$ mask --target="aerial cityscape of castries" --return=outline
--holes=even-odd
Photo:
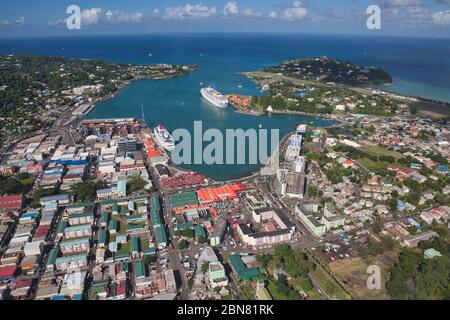
[[[283,140],[280,149],[280,167],[274,176],[257,175],[231,182],[217,182],[198,173],[183,170],[172,164],[164,140],[159,135],[161,131],[171,136],[161,124],[152,130],[143,121],[131,118],[82,120],[68,136],[59,133],[39,134],[19,142],[5,155],[1,166],[0,229],[1,240],[0,263],[0,288],[3,299],[100,300],[143,299],[147,300],[250,299],[349,299],[386,298],[398,292],[394,277],[386,279],[384,290],[371,291],[365,287],[367,265],[377,265],[385,275],[400,267],[405,248],[414,248],[417,258],[423,263],[446,254],[450,211],[448,197],[450,190],[448,183],[449,129],[444,125],[408,114],[394,117],[389,120],[366,116],[350,116],[342,118],[342,127],[317,128],[309,124],[301,124]]]

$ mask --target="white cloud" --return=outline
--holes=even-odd
[[[230,2],[226,3],[223,9],[223,13],[225,16],[234,15],[238,15],[239,13],[239,8],[237,2],[233,0],[234,1],[228,1]]]
[[[242,14],[243,16],[250,17],[261,17],[262,14],[259,12],[252,9],[245,9]]]
[[[438,25],[441,26],[450,26],[450,10],[445,10],[447,11],[442,11],[434,13],[432,16],[433,22]]]
[[[306,16],[308,11],[307,8],[303,7],[300,1],[295,1],[292,6],[293,7],[287,8],[284,12],[284,18],[289,21],[300,20],[304,19]]]
[[[17,18],[13,21],[7,20],[0,20],[0,26],[6,26],[19,25],[23,25],[25,22],[25,18],[22,16]]]
[[[166,7],[164,17],[166,19],[174,20],[197,19],[202,19],[209,18],[215,16],[217,12],[216,7],[208,7],[201,4],[193,5],[187,4],[183,6],[173,7]]]
[[[81,12],[81,23],[84,24],[88,25],[90,24],[94,24],[98,23],[102,13],[102,9],[100,8],[89,8],[91,9],[86,9]]]
[[[272,19],[276,19],[278,16],[277,12],[275,11],[270,11],[268,15],[270,19],[271,18]]]
[[[154,17],[158,17],[160,14],[160,13],[159,9],[154,9],[152,13],[153,18]]]
[[[140,23],[143,21],[144,15],[140,12],[126,13],[116,10],[118,11],[112,11],[110,10],[105,13],[105,19],[109,22],[116,22],[129,23],[127,22],[136,23]]]
[[[89,8],[91,9],[86,9],[81,12],[81,25],[92,25],[100,23],[140,23],[144,21],[144,14],[141,12],[133,12],[129,13],[118,10],[113,11],[100,8]],[[66,25],[66,18],[53,20],[48,22],[48,26],[61,26]]]
[[[385,3],[386,5],[391,6],[397,6],[401,7],[406,6],[420,6],[421,4],[421,0],[386,0]]]

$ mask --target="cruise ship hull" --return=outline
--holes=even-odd
[[[228,101],[218,101],[214,99],[205,92],[205,90],[202,90],[201,93],[203,98],[213,105],[217,107],[217,108],[224,109],[228,107]]]
[[[169,142],[165,141],[164,137],[162,132],[158,132],[158,131],[155,127],[154,132],[157,143],[163,148],[168,151],[174,151],[175,149],[175,142],[174,142],[172,137],[170,135],[170,140]]]

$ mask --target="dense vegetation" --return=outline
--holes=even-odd
[[[387,116],[395,114],[397,110],[397,104],[385,97],[380,95],[366,96],[347,89],[334,86],[316,85],[296,85],[286,80],[270,84],[270,90],[264,95],[253,98],[251,104],[256,107],[262,110],[267,110],[270,106],[273,110],[280,111],[300,112],[312,114],[328,114],[343,113],[335,108],[338,104],[346,106],[346,112],[357,114],[363,114],[381,116]],[[351,102],[352,109],[347,108]]]
[[[24,194],[28,193],[31,189],[34,182],[34,176],[24,173],[20,173],[13,177],[0,177],[0,196],[5,195],[9,195]]]
[[[355,86],[366,85],[373,85],[388,84],[392,82],[392,77],[386,72],[379,68],[370,67],[370,68],[358,66],[349,62],[325,58],[312,59],[294,60],[283,62],[278,66],[269,68],[264,71],[281,74],[303,80],[318,80],[325,83],[330,82]]]
[[[432,300],[446,300],[450,299],[450,246],[448,242],[442,238],[438,238],[431,242],[424,242],[420,244],[420,250],[404,249],[399,256],[399,260],[390,271],[391,276],[389,280],[386,284],[386,288],[393,299],[399,299],[404,300],[409,299]],[[429,248],[433,248],[441,253],[443,257],[436,257],[429,260],[424,257],[423,252]]]
[[[81,201],[79,202],[88,201],[94,201],[96,198],[96,191],[105,187],[105,186],[104,182],[98,181],[87,181],[82,183],[74,184],[71,188],[71,192],[74,196],[75,194],[76,201]]]

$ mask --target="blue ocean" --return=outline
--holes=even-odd
[[[0,54],[20,53],[106,60],[116,62],[143,64],[168,63],[182,64],[199,64],[199,69],[185,77],[158,81],[142,80],[134,82],[112,99],[97,105],[87,118],[128,117],[142,118],[142,105],[147,123],[152,126],[162,122],[170,131],[180,128],[192,130],[194,121],[203,121],[203,128],[217,128],[221,130],[236,128],[246,129],[251,128],[280,129],[280,137],[292,130],[297,124],[305,122],[322,126],[334,124],[328,121],[302,116],[278,115],[258,117],[236,113],[231,107],[226,110],[219,110],[203,101],[199,92],[202,86],[211,85],[224,93],[251,94],[261,94],[255,85],[239,73],[245,71],[255,71],[287,59],[326,56],[350,61],[360,65],[382,67],[394,77],[394,83],[385,89],[395,92],[450,102],[450,39],[429,39],[380,37],[301,35],[255,34],[172,34],[168,35],[152,35],[11,39],[0,39]],[[240,177],[258,169],[259,165],[186,165],[185,167],[202,173],[218,180],[223,180]]]

